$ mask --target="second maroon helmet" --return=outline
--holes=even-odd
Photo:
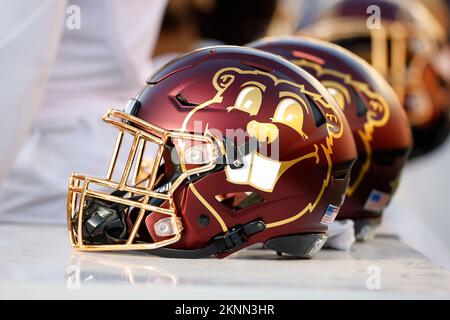
[[[298,37],[287,37],[283,38],[266,38],[251,44],[249,46],[279,55],[308,71],[320,81],[334,97],[342,109],[351,127],[358,151],[358,159],[352,169],[350,184],[346,192],[347,197],[337,219],[350,218],[354,220],[357,239],[366,240],[373,234],[374,226],[380,222],[383,210],[390,200],[396,189],[399,178],[412,144],[412,140],[410,128],[406,115],[394,91],[380,74],[360,58],[341,47],[321,41]]]

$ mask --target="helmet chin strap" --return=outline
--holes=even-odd
[[[122,244],[126,242],[127,227],[125,221],[125,212],[126,206],[119,204],[110,204],[97,199],[90,199],[84,210],[88,218],[83,223],[83,238],[92,244]],[[228,252],[238,248],[247,243],[249,237],[266,229],[264,221],[256,220],[244,225],[238,225],[234,227],[227,232],[217,236],[212,239],[211,244],[203,248],[191,250],[164,248],[160,248],[146,251],[149,253],[157,256],[173,258],[204,258],[214,255]],[[164,200],[152,198],[149,203],[156,206],[161,205]],[[171,180],[156,190],[165,188],[173,181]],[[141,196],[132,199],[137,201]],[[116,195],[121,192],[115,191]],[[76,221],[77,216],[73,217]]]
[[[229,252],[240,247],[248,242],[249,237],[266,229],[264,221],[256,220],[244,225],[238,225],[234,227],[227,232],[213,238],[211,244],[203,248],[197,249],[181,249],[161,248],[145,251],[148,253],[157,256],[171,258],[192,259],[205,258],[214,255]]]

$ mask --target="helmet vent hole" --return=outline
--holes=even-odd
[[[318,127],[319,127],[325,124],[326,122],[326,120],[324,116],[313,100],[311,98],[309,95],[306,95],[307,100],[312,111],[315,122],[315,126]]]
[[[360,117],[365,116],[368,110],[365,104],[359,94],[352,88],[351,87],[351,92],[356,103],[357,111],[357,116]]]
[[[260,194],[256,192],[237,192],[235,193],[219,194],[215,196],[216,200],[229,209],[235,212],[237,212],[241,210],[255,205],[264,202],[264,198]]]
[[[348,168],[335,168],[332,172],[333,181],[334,180],[344,180],[348,178],[350,172]]]
[[[196,103],[190,102],[180,93],[175,96],[176,100],[180,103],[181,106],[190,107],[195,107],[199,105]]]

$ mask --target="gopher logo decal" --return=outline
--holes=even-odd
[[[361,96],[368,101],[369,108],[365,111],[365,122],[362,128],[358,129],[357,134],[364,147],[366,154],[366,159],[359,172],[353,172],[351,181],[347,191],[347,196],[352,196],[363,180],[369,170],[372,160],[372,150],[371,143],[373,139],[373,133],[376,128],[385,126],[390,117],[390,111],[386,101],[378,94],[370,89],[368,84],[354,80],[351,75],[339,72],[338,71],[324,68],[320,64],[304,59],[290,60],[295,64],[308,70],[313,69],[315,75],[334,97],[343,111],[345,111],[345,106],[352,103],[352,99],[356,99],[360,101],[355,101],[356,105],[360,105],[365,103],[361,100]],[[353,96],[342,82],[348,86],[353,88],[356,94]],[[337,78],[339,82],[335,81]]]
[[[220,104],[226,108],[226,114],[248,118],[245,135],[250,139],[257,141],[261,147],[272,149],[279,145],[279,156],[262,154],[259,149],[252,150],[244,156],[242,166],[238,168],[225,167],[226,178],[231,184],[248,185],[265,192],[272,192],[276,185],[279,178],[286,174],[289,168],[306,160],[313,164],[328,167],[316,196],[309,201],[300,211],[294,213],[287,218],[267,224],[268,228],[286,224],[299,218],[307,212],[312,212],[319,202],[330,181],[332,165],[331,156],[333,152],[333,141],[340,138],[343,133],[342,113],[338,111],[339,107],[326,102],[320,93],[308,91],[303,85],[285,80],[279,79],[272,74],[259,70],[244,70],[234,67],[218,70],[211,81],[217,92],[211,99],[196,106],[187,115],[180,130],[185,131],[189,121],[195,121],[195,114],[200,110]],[[294,152],[283,148],[285,142],[293,139],[304,141],[309,140],[304,149],[300,148]],[[308,118],[313,119],[321,117],[320,129],[324,130],[326,138],[317,139],[312,133],[318,128],[313,128],[315,121],[304,121]],[[254,75],[263,76],[263,80],[256,82]],[[195,192],[195,188],[191,183],[190,188]],[[264,104],[271,103],[270,107]],[[234,96],[229,95],[232,91]]]

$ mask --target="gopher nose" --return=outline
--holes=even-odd
[[[250,137],[256,138],[259,142],[266,142],[269,144],[271,143],[278,137],[279,133],[277,126],[271,123],[261,123],[257,121],[253,120],[247,124],[247,131]]]

